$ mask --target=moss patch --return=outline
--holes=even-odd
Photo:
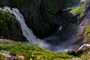
[[[53,60],[51,59],[57,60],[55,59],[59,60],[62,59],[60,60],[70,59],[74,56],[70,55],[69,55],[65,53],[56,53],[58,52],[51,53],[53,52],[37,47],[39,46],[28,44],[30,43],[18,43],[14,42],[16,43],[6,44],[0,44],[0,50],[4,50],[14,52],[17,56],[21,55],[25,56],[25,60],[34,59],[38,60],[39,59],[46,60],[44,59],[49,60]],[[0,57],[1,57],[1,56],[0,55]]]
[[[72,15],[76,15],[80,14],[82,17],[86,9],[86,4],[84,3],[83,2],[80,6],[73,9],[68,12],[74,14]]]
[[[90,26],[88,24],[88,27],[87,25],[83,34],[84,39],[83,42],[84,43],[90,43]]]
[[[76,58],[90,58],[88,55],[83,55],[85,54],[81,55],[77,56],[79,55],[75,56],[67,53],[61,52],[63,53],[57,52],[52,52],[48,50],[46,50],[42,48],[38,47],[38,45],[33,45],[29,43],[24,43],[26,42],[22,43],[24,42],[20,43],[22,42],[14,42],[12,43],[6,43],[8,44],[4,43],[1,43],[0,46],[0,51],[5,50],[5,51],[9,51],[15,53],[17,57],[21,55],[23,55],[25,58],[25,60],[29,60],[32,59],[33,60],[33,59],[37,60],[41,59],[42,60],[46,60],[44,59],[49,60],[65,60],[74,58],[78,57]],[[4,57],[2,56],[0,56],[1,59],[4,59]],[[77,54],[78,54],[78,53],[77,52]]]
[[[5,38],[9,39],[18,40],[20,39],[21,41],[22,35],[22,34],[20,30],[20,26],[18,22],[12,14],[11,14],[7,11],[1,8],[0,9],[0,38]]]

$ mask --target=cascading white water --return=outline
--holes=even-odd
[[[23,16],[17,8],[12,8],[12,9],[9,7],[6,6],[6,7],[4,7],[5,10],[7,10],[16,17],[16,19],[19,23],[21,27],[23,35],[30,42],[34,44],[38,44],[40,47],[47,48],[48,49],[49,48],[51,50],[62,52],[63,51],[73,50],[75,46],[74,46],[74,44],[77,40],[76,40],[76,34],[75,34],[76,32],[73,33],[73,32],[70,31],[66,33],[66,35],[68,35],[67,37],[69,37],[67,40],[63,41],[61,39],[59,39],[59,36],[56,35],[56,36],[53,36],[42,40],[38,39],[33,33],[32,30],[28,28],[28,26],[25,24],[25,21]],[[58,32],[61,31],[62,29],[64,27],[62,26],[59,28]],[[50,41],[51,43],[50,44],[47,44],[45,43],[46,42],[46,40],[48,41]],[[70,30],[71,30],[72,27],[69,27]],[[76,28],[75,29],[72,29],[74,31]],[[55,43],[54,45],[51,44]],[[73,27],[76,27],[76,26],[73,26]],[[51,42],[51,41],[54,41],[54,42]],[[57,43],[55,43],[55,40]],[[57,45],[57,43],[60,43]],[[65,35],[65,34],[64,34]],[[61,41],[60,41],[61,40]],[[59,41],[59,42],[58,41]],[[56,44],[56,45],[55,44]]]
[[[44,40],[48,40],[48,39],[52,41],[54,40],[55,41],[55,40],[59,40],[59,38],[57,35],[55,38],[55,36],[47,38],[43,40],[38,39],[33,33],[31,29],[29,29],[25,23],[25,22],[24,18],[20,12],[17,8],[12,8],[11,10],[11,8],[6,6],[5,8],[4,6],[4,9],[9,11],[10,13],[14,14],[14,15],[19,23],[21,27],[22,31],[23,34],[26,39],[30,42],[34,44],[37,44],[41,47],[46,48],[52,50],[59,51],[59,52],[71,50],[73,46],[72,47],[73,43],[72,45],[73,42],[71,42],[73,38],[69,39],[68,41],[62,42],[63,41],[59,42],[60,44],[60,45],[52,46],[54,45],[46,44]],[[59,30],[60,30],[63,28],[61,27]],[[59,41],[56,41],[57,42]],[[63,44],[61,44],[61,43],[62,43]],[[69,46],[69,44],[70,44],[70,45]]]
[[[25,23],[23,16],[21,14],[18,9],[14,8],[13,7],[12,12],[16,17],[16,18],[19,22],[20,23],[23,34],[27,39],[29,42],[35,43],[38,39],[37,40],[36,36],[34,36],[32,31],[29,29]]]
[[[37,44],[41,47],[48,48],[50,46],[44,42],[44,41],[37,38],[33,33],[31,29],[29,29],[25,23],[25,20],[23,16],[17,8],[12,8],[12,11],[10,7],[5,6],[4,9],[7,10],[12,14],[15,14],[13,15],[17,18],[16,19],[19,23],[21,27],[23,35],[27,40],[33,44]]]
[[[39,39],[35,37],[37,36],[34,36],[32,31],[29,29],[25,23],[24,18],[17,8],[12,8],[12,10],[8,7],[4,7],[4,9],[7,9],[10,13],[14,14],[19,23],[20,23],[23,35],[24,35],[29,42],[35,43],[35,42]],[[32,39],[33,39],[33,40],[32,41]]]

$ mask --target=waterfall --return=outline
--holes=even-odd
[[[17,8],[13,8],[12,11],[12,12],[16,17],[16,18],[19,22],[20,23],[23,34],[29,42],[35,43],[35,42],[39,39],[35,37],[37,36],[34,36],[32,31],[29,29],[25,23],[23,16],[21,14]]]
[[[17,19],[20,24],[22,31],[22,32],[24,36],[25,38],[26,36],[26,39],[30,42],[34,43],[38,40],[40,39],[36,38],[36,36],[34,36],[32,30],[28,28],[26,24],[25,23],[24,18],[20,12],[17,8],[12,8],[12,10],[8,7],[4,7],[4,9],[6,9],[11,13],[15,15],[16,19],[16,21]]]
[[[33,44],[37,44],[41,47],[52,50],[62,52],[63,51],[67,51],[73,49],[72,46],[73,48],[73,44],[74,40],[72,43],[72,38],[67,41],[68,40],[64,41],[60,41],[59,36],[55,35],[55,36],[48,37],[42,40],[41,40],[34,35],[31,29],[28,29],[30,28],[26,25],[25,20],[23,16],[17,8],[12,8],[12,9],[9,7],[5,6],[4,9],[7,10],[16,17],[16,19],[19,23],[20,24],[23,35],[27,40]],[[60,32],[62,29],[62,25],[59,29]],[[51,42],[49,43],[45,42],[47,41]]]
[[[7,10],[16,17],[16,19],[19,23],[21,27],[23,35],[28,41],[31,42],[32,44],[38,44],[39,46],[47,49],[54,50],[54,51],[59,51],[59,52],[66,51],[66,50],[72,50],[70,49],[71,46],[68,48],[68,47],[66,47],[68,45],[69,46],[70,43],[72,43],[69,41],[69,42],[65,41],[65,43],[64,42],[62,43],[62,42],[57,42],[60,41],[58,36],[47,37],[49,38],[43,39],[43,40],[38,39],[33,33],[32,30],[28,28],[28,26],[25,24],[25,21],[23,16],[17,8],[13,8],[12,9],[9,7],[6,6],[4,8],[7,11]],[[46,44],[46,40],[51,42],[51,43]],[[62,26],[59,28],[59,31],[62,29]],[[60,43],[58,45],[55,45],[55,44]],[[60,44],[62,44],[60,45]],[[52,41],[52,42],[51,41]]]
[[[47,48],[49,45],[44,42],[44,40],[41,40],[36,37],[33,33],[31,29],[28,29],[30,28],[26,25],[25,20],[23,16],[17,8],[12,8],[12,9],[9,7],[5,6],[4,9],[5,10],[7,10],[16,17],[16,19],[19,23],[21,27],[23,35],[27,40],[33,44],[37,44],[41,47]]]
[[[23,35],[27,40],[33,44],[37,44],[41,47],[52,50],[53,51],[59,51],[59,52],[71,50],[75,49],[75,48],[74,44],[76,40],[75,33],[77,32],[74,32],[74,33],[70,31],[68,33],[68,30],[66,31],[67,33],[64,32],[63,35],[67,35],[68,36],[65,38],[67,38],[66,40],[65,41],[61,40],[64,38],[61,39],[60,37],[62,34],[59,36],[58,35],[60,30],[62,33],[63,29],[62,28],[63,26],[60,27],[58,33],[57,34],[50,37],[48,37],[42,40],[38,38],[34,35],[32,30],[26,25],[25,20],[23,16],[17,8],[12,8],[12,9],[9,7],[5,6],[4,9],[4,10],[8,11],[7,10],[16,17],[16,19],[19,23],[20,24]],[[73,27],[74,26],[70,27],[67,29],[75,31],[74,30],[76,29],[70,29],[73,28]],[[67,37],[70,37],[68,38]]]

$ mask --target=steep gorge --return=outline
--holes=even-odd
[[[81,17],[79,16],[82,14],[76,14],[78,15],[74,14],[77,16],[73,16],[74,15],[68,12],[70,11],[63,11],[65,7],[66,8],[64,4],[63,6],[63,1],[62,0],[54,1],[51,1],[49,2],[49,1],[45,3],[45,1],[39,0],[35,0],[33,4],[29,3],[28,0],[27,1],[24,5],[23,2],[25,1],[15,1],[16,3],[14,6],[12,1],[13,1],[15,0],[10,0],[11,2],[3,0],[3,1],[0,2],[1,4],[0,6],[5,6],[5,5],[13,7],[17,7],[21,12],[24,16],[26,20],[25,21],[28,27],[32,29],[33,30],[35,35],[40,38],[44,38],[46,39],[42,39],[42,40],[46,40],[44,41],[52,46],[49,48],[54,51],[54,50],[57,51],[62,51],[70,49],[68,50],[70,50],[74,48],[78,45],[82,45],[87,37],[87,34],[90,32],[85,32],[86,29],[87,31],[86,27],[87,29],[87,25],[89,25],[89,5],[86,7],[84,13],[86,13],[81,16]],[[56,4],[59,1],[61,3],[62,3],[60,8],[57,6],[60,6]],[[57,31],[59,27],[61,28],[57,33]],[[19,36],[22,36],[22,33],[20,33],[21,35]],[[54,4],[55,1],[55,4],[56,5],[51,5]],[[50,5],[52,6],[49,6],[49,3],[51,4]],[[46,38],[45,37],[47,36],[50,36]],[[18,39],[13,39],[16,40],[20,40]],[[77,17],[79,17],[81,18],[76,19],[78,18]],[[16,38],[15,36],[14,38]],[[49,7],[46,7],[47,6]],[[79,43],[80,42],[82,43]]]

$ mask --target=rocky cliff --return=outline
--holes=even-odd
[[[83,11],[81,13],[81,10],[76,10],[78,9],[67,11],[63,11],[63,8],[64,10],[67,6],[71,6],[71,5],[73,6],[79,3],[77,2],[80,0],[75,1],[69,0],[71,1],[61,0],[56,0],[58,1],[54,0],[7,0],[9,1],[5,0],[0,0],[0,6],[2,7],[4,6],[17,7],[21,12],[24,16],[26,20],[26,22],[28,26],[29,27],[31,28],[36,36],[40,38],[46,38],[44,37],[48,36],[52,34],[52,32],[58,31],[57,30],[60,26],[61,25],[66,28],[67,26],[68,25],[73,24],[73,23],[78,21],[76,19],[77,15],[81,14]],[[80,13],[78,12],[79,14],[77,14],[74,18],[73,13],[76,13],[78,11],[80,11]],[[76,4],[68,4],[72,2]],[[82,9],[82,10],[86,11],[83,9]],[[59,16],[60,18],[57,17]],[[19,30],[21,30],[20,28]]]
[[[64,5],[63,4],[63,0],[56,0],[58,1],[50,0],[7,0],[9,1],[5,0],[0,0],[0,5],[1,7],[5,6],[16,7],[21,11],[24,16],[26,20],[26,22],[29,28],[30,27],[32,29],[36,36],[40,38],[44,38],[44,37],[49,35],[53,32],[54,32],[58,29],[59,25],[58,21],[59,21],[56,16],[55,16],[57,12],[63,9]]]

